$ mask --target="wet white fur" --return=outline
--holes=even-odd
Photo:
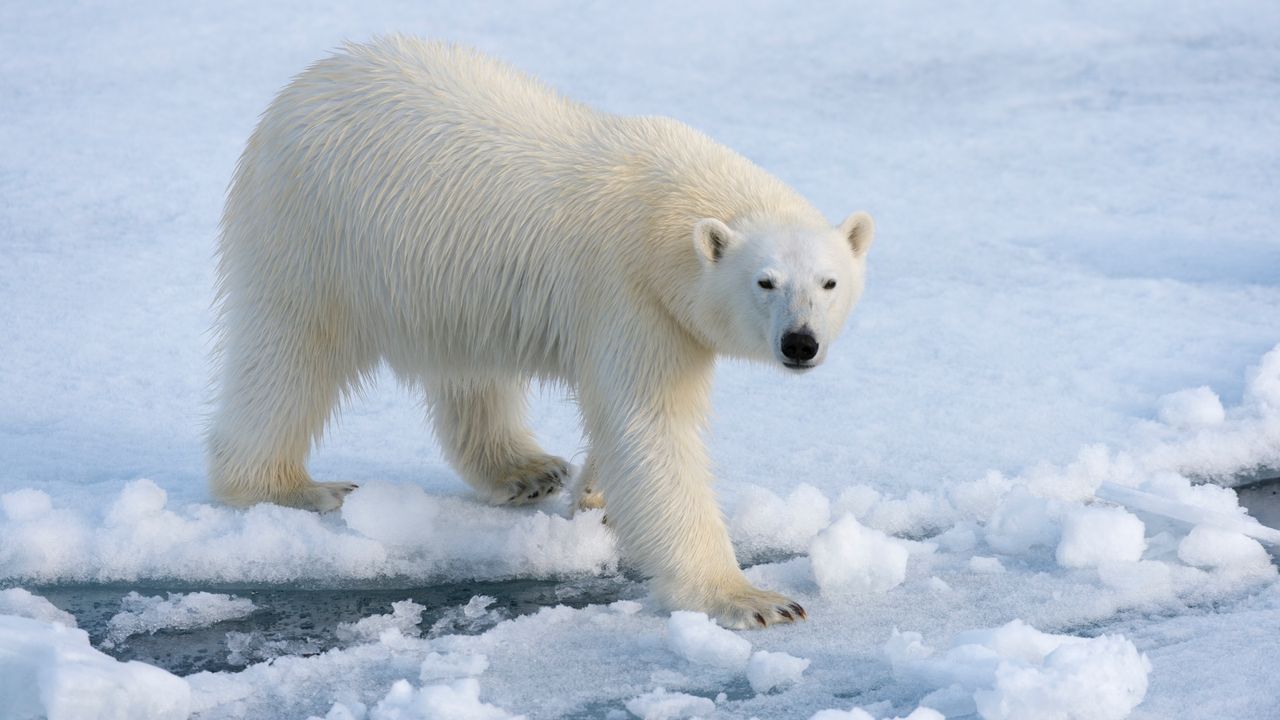
[[[524,423],[525,388],[531,377],[563,382],[576,392],[590,444],[587,471],[607,500],[609,517],[629,558],[654,579],[655,592],[671,607],[704,610],[735,626],[782,620],[785,598],[751,588],[740,572],[716,503],[700,432],[705,421],[714,358],[717,353],[773,361],[781,332],[800,323],[811,326],[825,351],[861,292],[871,220],[859,212],[836,229],[792,190],[745,159],[677,121],[608,115],[568,100],[513,68],[467,49],[395,36],[346,47],[303,72],[276,97],[248,142],[229,192],[220,247],[221,376],[208,442],[209,473],[215,494],[234,505],[266,501],[323,510],[337,507],[350,485],[313,483],[304,465],[335,407],[382,362],[427,395],[437,434],[459,473],[490,500],[505,501],[516,481],[562,472],[564,462],[541,451]],[[776,290],[762,291],[756,283],[764,274],[776,279]]]

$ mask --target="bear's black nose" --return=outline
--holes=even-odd
[[[811,332],[804,330],[798,332],[786,332],[781,339],[781,350],[784,357],[795,362],[806,362],[813,359],[817,355],[819,344]]]

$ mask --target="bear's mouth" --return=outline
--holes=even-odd
[[[782,363],[787,369],[799,372],[803,372],[816,367],[816,363],[799,362],[785,361]]]

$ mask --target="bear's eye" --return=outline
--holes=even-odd
[[[772,280],[767,278],[759,280],[757,284],[761,288],[767,290],[774,289],[775,286]]]
[[[833,290],[836,286],[836,280],[827,280],[822,286],[824,290]]]

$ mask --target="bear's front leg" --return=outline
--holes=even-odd
[[[695,377],[693,382],[677,382],[645,395],[585,390],[580,394],[591,442],[595,481],[607,500],[609,524],[618,535],[624,555],[652,579],[654,593],[668,608],[704,611],[727,627],[742,629],[805,619],[805,612],[799,604],[782,595],[754,588],[741,572],[712,489],[707,456],[699,434],[705,418],[707,382]]]

